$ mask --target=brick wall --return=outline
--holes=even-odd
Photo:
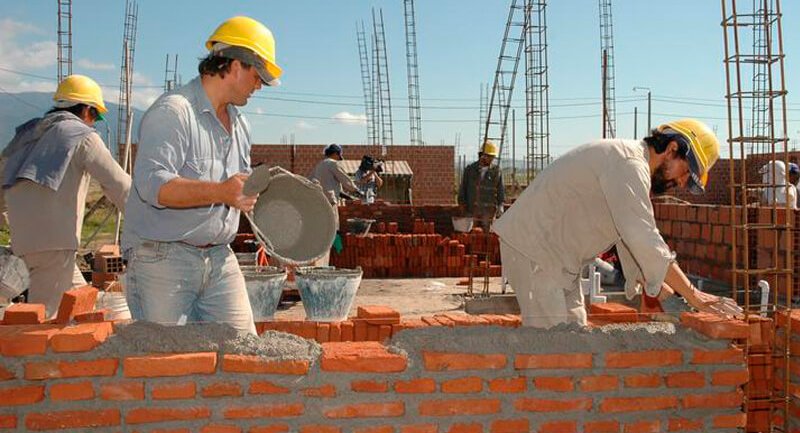
[[[108,322],[67,327],[50,326],[0,326],[0,429],[14,431],[236,432],[368,433],[641,432],[676,431],[737,432],[746,423],[740,386],[748,379],[742,350],[731,347],[727,339],[711,339],[679,326],[677,332],[653,335],[644,330],[621,332],[516,329],[500,316],[469,316],[460,322],[446,317],[434,325],[405,321],[409,328],[395,334],[387,347],[377,341],[331,342],[335,324],[314,324],[312,337],[322,341],[320,356],[310,359],[261,358],[255,355],[227,353],[224,349],[192,353],[125,353],[104,349],[112,325]],[[721,326],[718,320],[692,325],[696,329]],[[372,339],[385,339],[386,335],[375,334]],[[187,336],[196,331],[186,326]],[[702,314],[692,320],[703,322]]]
[[[455,204],[455,195],[454,148],[450,146],[388,146],[386,155],[381,157],[380,146],[352,145],[343,145],[346,159],[359,159],[366,154],[390,160],[406,160],[414,173],[412,182],[413,200],[415,204]],[[262,163],[280,166],[294,173],[307,176],[323,156],[324,145],[268,145],[261,144],[252,146],[251,155],[253,164]]]

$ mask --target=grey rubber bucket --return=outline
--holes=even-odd
[[[353,303],[362,278],[363,272],[361,268],[351,269],[339,269],[332,267],[300,267],[295,270],[295,280],[306,314],[306,320],[323,322],[342,321],[347,320],[348,314]]]
[[[260,194],[253,212],[253,221],[270,244],[270,255],[285,264],[307,264],[324,256],[330,251],[336,232],[336,219],[335,210],[330,204],[320,185],[305,178],[280,169],[273,168],[271,177],[266,187]]]
[[[255,321],[259,321],[272,320],[279,304],[282,295],[285,282],[287,278],[287,274],[285,270],[274,267],[266,266],[241,266],[242,272],[244,277],[249,300]]]

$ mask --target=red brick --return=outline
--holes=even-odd
[[[127,357],[123,359],[123,372],[125,377],[159,377],[182,376],[196,374],[214,374],[217,362],[216,353],[212,352],[198,353],[174,354]]]
[[[248,391],[249,394],[259,395],[262,394],[286,394],[291,392],[287,387],[280,386],[268,381],[253,381],[250,385]]]
[[[490,427],[490,433],[513,433],[526,432],[530,431],[529,421],[526,419],[512,419],[510,420],[492,420]]]
[[[566,392],[570,392],[574,390],[574,386],[572,377],[551,377],[542,376],[534,378],[533,383],[537,390],[546,391]]]
[[[2,323],[4,325],[17,325],[42,324],[45,320],[45,304],[35,304],[17,303],[8,307],[5,311]]]
[[[28,430],[46,430],[74,428],[91,428],[111,426],[116,426],[120,424],[120,413],[118,409],[94,409],[90,410],[51,411],[46,413],[30,413],[25,416],[25,425]]]
[[[154,408],[137,408],[127,411],[125,418],[125,422],[129,424],[137,424],[152,423],[170,421],[186,421],[190,420],[210,418],[211,414],[211,410],[206,407],[172,408]]]
[[[341,429],[338,427],[327,425],[307,425],[301,427],[299,433],[341,433]]]
[[[0,387],[0,406],[12,406],[32,404],[42,401],[44,398],[44,385],[28,385],[26,386],[19,386],[13,387],[9,386],[5,387]]]
[[[627,376],[624,379],[625,386],[629,388],[656,388],[660,386],[662,381],[661,376],[654,374],[639,374],[635,375]]]
[[[592,354],[588,353],[580,353],[576,354],[542,354],[538,355],[518,354],[515,359],[515,369],[585,369],[592,368],[593,363],[592,358]]]
[[[435,391],[436,387],[435,380],[428,378],[422,378],[418,379],[414,379],[406,381],[398,381],[394,383],[394,391],[398,393],[431,393]]]
[[[734,348],[729,349],[708,351],[696,349],[693,353],[691,364],[735,364],[744,365],[744,357],[742,349]]]
[[[507,361],[506,356],[501,354],[477,354],[455,353],[427,352],[423,352],[423,361],[426,369],[434,371],[449,371],[470,370],[493,369],[500,369],[505,368]]]
[[[705,386],[705,378],[702,373],[692,372],[677,372],[675,373],[670,373],[666,375],[665,379],[667,387],[672,388],[701,388]]]
[[[355,428],[352,433],[394,433],[395,431],[394,427],[390,426],[370,426],[366,427]]]
[[[589,421],[584,424],[584,433],[619,433],[620,425],[618,421],[608,420],[603,421]]]
[[[13,372],[2,365],[0,365],[0,381],[4,381],[14,379],[16,376]]]
[[[630,397],[606,398],[601,401],[599,407],[600,412],[607,413],[642,411],[651,411],[656,410],[675,409],[678,405],[678,401],[677,397],[671,396],[655,396],[653,397]]]
[[[230,397],[235,397],[242,396],[243,393],[240,384],[235,382],[216,382],[203,387],[200,394],[205,398]]]
[[[689,419],[681,418],[670,418],[668,424],[668,431],[672,432],[675,431],[702,431],[704,427],[704,423],[702,419],[693,420]]]
[[[326,323],[317,323],[316,334],[316,341],[320,343],[330,342],[330,324]]]
[[[405,407],[403,402],[399,401],[395,402],[365,403],[354,404],[324,409],[323,413],[325,417],[337,419],[340,418],[360,418],[383,417],[397,417],[405,415]]]
[[[241,433],[242,431],[240,427],[232,425],[216,424],[210,424],[205,426],[200,429],[200,433]]]
[[[377,342],[354,342],[350,343],[324,343],[322,347],[323,351],[320,364],[323,371],[336,372],[363,372],[380,373],[401,372],[406,369],[407,361],[404,356],[388,352],[385,346]]]
[[[185,382],[183,383],[161,383],[152,385],[151,397],[156,400],[194,399],[196,394],[196,384],[193,382]]]
[[[658,433],[662,432],[661,428],[661,424],[659,420],[643,420],[624,424],[624,433]]]
[[[589,376],[581,378],[579,382],[580,386],[582,392],[595,392],[616,390],[618,388],[619,380],[617,376],[603,375],[598,376]]]
[[[74,321],[77,323],[97,323],[106,321],[106,316],[109,314],[110,310],[106,309],[99,310],[80,314],[79,314],[74,317]]]
[[[527,388],[527,378],[523,377],[516,377],[512,378],[500,378],[494,379],[489,382],[489,388],[491,392],[500,393],[516,393],[525,392]]]
[[[17,419],[16,415],[10,414],[0,414],[0,429],[13,429],[17,428]],[[436,433],[435,431],[432,433]]]
[[[748,382],[749,378],[748,370],[744,369],[740,370],[720,371],[712,373],[712,385],[719,386],[737,386],[742,385]]]
[[[747,423],[747,414],[743,413],[727,415],[718,415],[714,417],[713,422],[713,426],[716,428],[738,428],[745,427]]]
[[[577,433],[577,423],[574,421],[550,421],[548,422],[543,422],[537,431],[537,433]]]
[[[89,400],[95,397],[94,389],[92,383],[88,381],[82,381],[84,382],[64,383],[55,383],[50,386],[49,391],[49,400],[58,401]]]
[[[595,303],[589,304],[589,320],[599,320],[605,322],[620,323],[633,322],[637,322],[639,318],[638,310],[618,303],[608,302],[610,303]]]
[[[59,331],[51,338],[50,343],[51,348],[56,352],[81,352],[90,351],[104,342],[113,331],[111,322],[102,322],[100,323],[86,323],[71,327],[67,327]]]
[[[222,370],[225,372],[238,373],[267,374],[296,375],[304,375],[308,372],[309,366],[309,361],[305,360],[266,360],[257,356],[241,355],[229,355],[225,354],[223,358]]]
[[[262,404],[250,406],[235,406],[226,408],[223,413],[225,418],[230,419],[265,418],[273,418],[296,417],[304,414],[304,406],[300,403],[292,403],[288,404]]]
[[[592,398],[554,399],[530,398],[520,398],[514,402],[515,408],[520,411],[539,412],[557,412],[580,411],[589,411],[592,407]]]
[[[360,319],[396,319],[398,324],[400,319],[400,315],[398,311],[387,306],[377,305],[365,305],[357,307],[357,317]],[[374,323],[377,324],[386,324],[384,323]]]
[[[95,306],[98,290],[90,285],[86,285],[74,289],[68,290],[63,294],[58,310],[55,321],[56,323],[65,324],[69,322],[75,315],[91,312]]]
[[[500,412],[500,400],[492,399],[468,399],[466,400],[430,400],[424,401],[419,404],[419,414],[423,416],[444,416],[467,415],[484,415],[498,413]]]
[[[683,403],[683,407],[688,409],[695,408],[726,408],[737,407],[742,404],[742,394],[739,392],[731,392],[727,393],[704,394],[698,395],[686,395],[682,397]]]
[[[648,367],[657,367],[679,365],[682,363],[682,353],[677,350],[651,350],[653,351],[630,352],[610,352],[605,354],[606,368],[625,368]]]
[[[483,389],[482,379],[479,377],[472,376],[474,377],[466,377],[448,380],[441,383],[441,392],[446,393],[474,393],[479,392]]]
[[[52,325],[15,325],[13,326],[4,326],[4,333],[0,335],[0,355],[12,357],[36,355],[45,355],[49,341],[58,331],[59,327]]]
[[[694,313],[681,313],[681,324],[694,330],[708,337],[718,339],[746,339],[749,334],[749,325],[737,319],[726,319],[714,313],[692,312]]]
[[[289,433],[289,426],[286,424],[274,424],[276,425],[264,426],[257,426],[251,427],[248,431],[248,433]]]
[[[387,392],[389,387],[387,382],[383,381],[363,380],[359,380],[351,382],[351,390],[357,392],[380,393]]]
[[[420,424],[418,425],[411,425],[401,426],[399,433],[438,433],[438,424]]]
[[[314,387],[306,388],[301,391],[301,394],[306,397],[331,398],[337,395],[336,387],[331,384],[327,384],[319,387]]]

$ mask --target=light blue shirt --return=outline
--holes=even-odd
[[[239,172],[250,173],[250,129],[243,115],[232,105],[227,106],[231,121],[231,134],[227,132],[216,115],[198,76],[188,84],[160,97],[146,112],[141,122],[137,152],[133,175],[133,183],[126,207],[122,249],[134,248],[144,241],[179,241],[198,246],[229,243],[233,241],[238,228],[240,214],[238,210],[221,204],[185,209],[166,208],[158,203],[159,190],[164,184],[178,177],[219,183]]]

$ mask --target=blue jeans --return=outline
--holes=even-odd
[[[215,322],[228,324],[240,331],[256,333],[253,317],[244,280],[236,258],[229,246],[223,245],[206,248],[200,248],[178,242],[162,242],[147,241],[125,252],[128,262],[126,284],[126,298],[133,319],[149,321],[165,324],[175,324],[184,314],[189,322]]]

